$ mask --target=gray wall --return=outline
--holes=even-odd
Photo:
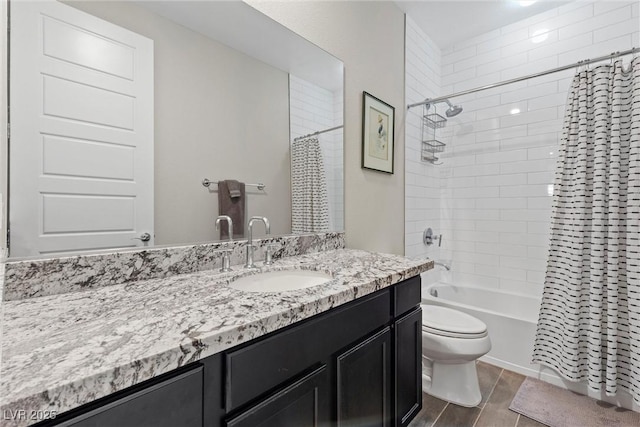
[[[313,1],[287,2],[246,0],[249,4],[306,38],[344,62],[345,70],[345,220],[346,242],[348,247],[399,254],[404,254],[404,115],[405,110],[404,91],[404,14],[393,2],[341,1]],[[362,94],[364,90],[395,107],[395,150],[393,175],[361,169],[362,121]]]
[[[7,95],[8,91],[7,72],[7,1],[0,1],[0,171],[4,171],[0,175],[0,201],[1,205],[0,212],[0,240],[0,250],[3,256],[6,249],[6,240],[4,236],[7,236],[7,222],[8,170],[8,162],[7,155],[8,153],[6,129],[7,130],[7,108],[8,102]]]
[[[268,185],[264,193],[248,187],[247,202],[247,215],[268,216],[273,234],[290,234],[291,220],[289,156],[289,110],[287,73],[260,62],[130,3],[109,1],[70,1],[70,5],[154,40],[155,70],[155,220],[156,245],[207,241],[217,239],[214,222],[218,213],[217,192],[210,192],[199,183],[205,177],[214,180],[235,179],[248,183],[262,182]],[[262,235],[262,228],[258,226],[256,235]]]

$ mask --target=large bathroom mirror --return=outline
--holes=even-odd
[[[292,145],[306,135],[336,128],[318,135],[321,151],[319,164],[328,206],[328,219],[319,230],[303,230],[298,232],[343,231],[343,63],[241,1],[69,1],[60,2],[74,11],[69,19],[45,12],[38,20],[45,44],[40,53],[47,61],[31,85],[25,80],[15,87],[11,81],[11,103],[21,102],[41,84],[35,123],[54,118],[58,121],[45,131],[28,128],[39,142],[24,157],[14,161],[13,153],[20,153],[18,130],[10,141],[9,207],[9,257],[14,258],[52,257],[125,248],[180,245],[215,241],[221,238],[214,224],[219,212],[218,180],[236,180],[245,184],[244,224],[233,224],[241,229],[252,215],[268,217],[273,235],[292,234],[292,200],[298,199],[292,188]],[[120,96],[120,80],[129,85],[129,73],[143,73],[141,62],[128,64],[128,52],[139,48],[135,41],[102,34],[81,26],[84,16],[97,18],[153,41],[151,116],[146,118],[136,97]],[[142,161],[130,154],[128,145],[110,140],[112,133],[131,134],[134,125],[150,119],[153,143]],[[135,199],[124,190],[114,195],[106,191],[107,186],[123,188],[135,180],[146,161],[150,196]],[[69,83],[69,78],[53,75],[57,72],[73,72],[74,65],[82,68],[83,80],[79,85]],[[84,126],[91,123],[94,132],[85,137],[65,136],[64,129]],[[99,107],[90,111],[83,104],[85,97],[99,90]],[[11,46],[10,60],[28,49],[34,49],[27,34],[25,46]],[[93,46],[92,58],[83,58],[74,49],[85,42]],[[112,88],[95,87],[92,78],[118,80]],[[111,56],[122,53],[125,62],[99,69]],[[11,22],[12,37],[20,38],[21,22]],[[39,2],[16,2],[11,8],[32,7]],[[150,220],[142,225],[135,219],[145,213]],[[256,227],[255,236],[264,235],[264,227]],[[34,178],[21,178],[29,172]]]

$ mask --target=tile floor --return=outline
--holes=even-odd
[[[511,402],[525,378],[525,376],[481,362],[477,366],[480,387],[482,396],[482,400],[478,406],[470,408],[457,406],[423,393],[423,409],[409,425],[409,427],[545,427],[544,425],[508,409]]]

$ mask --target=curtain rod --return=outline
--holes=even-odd
[[[324,133],[335,130],[343,128],[343,124],[338,126],[326,129],[312,133],[294,138],[294,141],[297,141],[306,138]]]
[[[424,100],[424,101],[408,105],[407,109],[417,106],[439,102],[455,97],[469,94],[514,83],[525,80],[546,75],[597,62],[639,52],[640,52],[640,48],[635,48],[635,47],[621,52],[617,51],[610,54],[593,59],[582,60],[572,64],[524,76],[476,88],[454,93],[448,95]]]

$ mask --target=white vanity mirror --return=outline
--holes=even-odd
[[[319,135],[329,213],[328,225],[319,231],[343,231],[343,162],[342,157],[343,63],[241,1],[70,1],[62,2],[13,2],[11,16],[21,8],[32,8],[12,22],[10,98],[12,132],[9,149],[9,257],[54,257],[70,253],[87,253],[125,248],[190,244],[219,240],[214,223],[219,213],[217,181],[229,179],[245,182],[245,219],[257,215],[269,217],[272,235],[292,234],[292,183],[291,148],[294,138],[334,127],[339,129]],[[69,13],[49,12],[50,3],[68,9]],[[208,187],[201,185],[204,178],[214,182]],[[139,239],[148,232],[149,240]]]

